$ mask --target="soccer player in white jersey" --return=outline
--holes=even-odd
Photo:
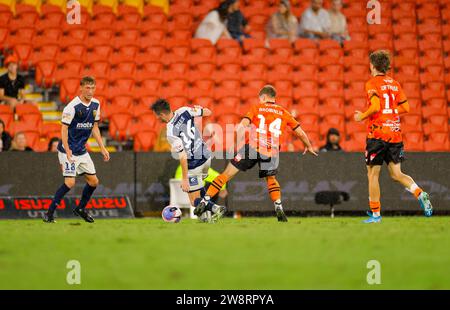
[[[211,163],[211,153],[208,149],[198,129],[195,125],[194,118],[199,117],[205,117],[212,114],[209,109],[197,106],[193,108],[189,107],[184,107],[172,112],[169,102],[163,99],[159,99],[151,107],[153,111],[161,121],[167,124],[167,138],[172,148],[172,153],[179,158],[182,169],[182,182],[181,187],[183,191],[188,193],[192,205],[196,207],[205,193],[204,185],[203,181],[207,176]],[[211,221],[215,222],[223,216],[225,212],[225,207],[216,205],[212,202],[206,206],[205,211],[210,211],[213,213]]]
[[[100,102],[93,97],[95,90],[96,83],[94,77],[86,76],[81,79],[80,84],[80,95],[74,98],[64,109],[62,116],[62,129],[61,134],[62,138],[58,145],[58,157],[61,165],[64,182],[57,191],[47,213],[44,214],[43,218],[44,222],[51,223],[55,222],[54,217],[54,212],[67,192],[75,186],[75,179],[77,175],[84,175],[86,182],[79,205],[72,211],[87,222],[91,223],[95,220],[86,212],[85,208],[97,186],[99,183],[94,164],[85,146],[87,141],[92,134],[100,147],[104,160],[109,162],[110,156],[103,143],[100,131],[98,125],[100,118]]]

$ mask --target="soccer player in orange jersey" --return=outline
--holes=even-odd
[[[370,56],[370,68],[372,77],[366,84],[366,89],[369,108],[364,113],[356,111],[354,117],[355,121],[359,122],[367,120],[368,128],[367,144],[365,153],[368,176],[369,192],[370,218],[364,223],[374,223],[381,222],[381,214],[379,177],[382,164],[386,162],[391,178],[401,184],[417,198],[424,213],[428,217],[432,215],[432,206],[428,194],[419,187],[412,178],[401,171],[401,163],[404,159],[404,153],[401,128],[399,115],[404,114],[409,112],[409,104],[400,84],[386,74],[390,68],[390,54],[386,51],[381,50],[372,53]]]
[[[197,214],[203,213],[210,203],[210,199],[215,196],[219,192],[223,185],[233,178],[240,171],[245,171],[252,168],[257,164],[259,165],[259,177],[266,179],[269,194],[274,204],[275,209],[278,221],[286,223],[287,219],[283,210],[281,200],[281,189],[276,177],[279,160],[280,137],[285,131],[287,127],[291,128],[302,141],[306,148],[304,154],[308,152],[317,156],[306,134],[292,115],[284,108],[275,103],[276,91],[273,86],[267,85],[261,89],[259,96],[259,103],[252,106],[250,110],[241,121],[237,129],[238,140],[245,141],[245,144],[240,148],[233,160],[230,161],[224,172],[215,178],[208,189],[206,194],[194,212]],[[248,138],[244,140],[246,127],[250,129]]]

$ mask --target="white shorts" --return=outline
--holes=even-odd
[[[188,170],[189,190],[189,192],[192,192],[197,191],[204,187],[203,180],[208,176],[208,172],[211,165],[211,158],[209,158],[206,162],[199,166],[194,169],[192,169]]]
[[[85,174],[94,175],[96,174],[95,166],[88,152],[84,154],[79,156],[72,155],[73,163],[69,162],[65,153],[58,152],[59,161],[62,167],[63,177],[76,177],[77,175],[81,175]]]

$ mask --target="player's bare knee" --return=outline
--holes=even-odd
[[[75,185],[75,178],[72,178],[66,177],[64,181],[65,185],[69,188],[73,188]]]
[[[86,180],[89,185],[93,187],[97,187],[99,184],[99,179],[95,176],[93,177],[91,177]]]
[[[397,182],[401,182],[400,181],[402,177],[402,173],[395,172],[391,172],[390,175],[393,180]]]

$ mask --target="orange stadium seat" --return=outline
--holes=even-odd
[[[408,98],[421,98],[421,87],[420,83],[416,82],[404,82],[402,86],[404,91]]]
[[[215,82],[210,79],[205,79],[207,80],[197,80],[192,84],[194,85],[190,87],[188,91],[188,95],[191,100],[193,100],[198,97],[206,97],[210,95],[211,95],[214,90],[214,83]]]
[[[303,97],[318,97],[319,95],[319,89],[317,81],[301,81],[295,88],[294,86],[293,96],[294,100],[297,100]]]
[[[316,114],[301,114],[296,117],[301,125],[302,129],[306,131],[307,132],[319,132],[319,116]]]
[[[43,123],[41,127],[41,136],[45,137],[48,139],[50,139],[54,137],[60,138],[61,136],[61,124],[57,123]]]
[[[345,151],[357,152],[361,152],[365,150],[366,141],[367,133],[364,131],[355,131],[357,132],[352,132],[349,136],[349,140],[344,142],[344,143],[343,147]]]
[[[399,35],[405,33],[416,33],[417,29],[416,23],[416,19],[413,17],[408,16],[406,17],[398,17],[398,18],[393,25],[393,31],[395,35]]]
[[[442,98],[433,98],[429,100],[428,100],[424,106],[423,107],[423,116],[426,118],[431,115],[447,115],[447,103],[446,99]]]
[[[423,129],[424,133],[428,135],[437,132],[448,132],[448,116],[446,115],[431,115],[426,118],[426,122],[427,123],[423,124]]]
[[[84,66],[83,62],[74,60],[72,61],[68,61],[58,66],[56,71],[54,77],[56,83],[60,83],[63,79],[70,78],[80,78],[82,75],[82,71],[83,73]]]
[[[418,65],[419,63],[419,51],[415,48],[407,48],[409,49],[405,49],[396,51],[397,55],[395,58],[395,66],[400,67],[398,66],[407,65]]]
[[[420,78],[419,72],[419,68],[415,65],[404,65],[402,66],[397,68],[397,69],[394,75],[395,79],[397,79],[400,83],[407,82],[418,82]]]
[[[345,100],[348,102],[344,108],[345,112],[345,117],[352,122],[354,113],[357,110],[361,111],[365,111],[366,110],[368,106],[366,97],[364,97],[364,93],[362,96],[356,96]]]
[[[118,114],[113,114],[110,116],[110,120],[109,131],[110,136],[120,141],[122,141],[128,138],[128,127],[131,121],[132,117],[131,113],[116,113]]]
[[[285,39],[270,39],[269,42],[270,49],[273,54],[275,54],[286,57],[289,57],[293,55],[293,48],[289,40]]]
[[[14,53],[17,57],[19,61],[19,68],[23,70],[28,70],[31,64],[31,60],[33,52],[33,46],[30,44],[16,44],[14,47]]]
[[[67,103],[71,100],[77,95],[79,88],[79,78],[67,78],[62,81],[60,85],[60,98],[61,102],[66,103]],[[98,79],[97,82],[98,84]]]
[[[340,133],[344,134],[345,132],[345,119],[343,115],[337,114],[328,114],[323,117],[319,127],[320,129],[320,134],[325,135],[329,129],[330,128],[334,128],[338,129]]]
[[[422,131],[422,119],[421,115],[415,115],[407,114],[401,116],[401,124],[403,132],[418,131]]]
[[[306,81],[311,80],[315,81],[318,77],[318,68],[316,65],[312,64],[310,65],[307,64],[300,66],[297,71],[296,70],[292,76],[292,79],[295,84],[299,84],[302,81]]]
[[[108,78],[110,73],[110,66],[108,62],[106,61],[95,61],[91,63],[88,63],[85,67],[83,75],[95,76],[93,77],[97,78]]]
[[[344,95],[344,86],[342,81],[327,81],[321,84],[321,90],[319,93],[319,97],[322,101],[323,100],[329,97],[343,97]]]
[[[134,78],[134,77],[136,73],[136,63],[131,61],[127,60],[124,59],[123,61],[119,62],[115,65],[114,64],[111,68],[109,79],[112,81],[120,79],[127,79]]]
[[[75,44],[71,45],[68,45],[62,48],[56,60],[58,64],[62,64],[65,62],[73,60],[78,61],[83,60],[85,59],[86,51],[86,46],[82,44]]]
[[[144,151],[149,151],[153,148],[156,141],[157,136],[155,132],[153,131],[139,131],[134,137],[134,144],[133,148],[135,152]]]
[[[427,66],[434,65],[441,65],[443,64],[443,60],[442,49],[440,46],[438,49],[432,48],[427,49],[422,51],[420,59],[420,65],[422,68],[426,68]]]
[[[445,84],[442,82],[430,82],[428,83],[427,83],[422,91],[422,99],[426,101],[433,98],[444,98],[446,97],[445,88]]]
[[[440,82],[444,81],[444,67],[440,65],[430,65],[426,67],[425,67],[423,72],[421,72],[420,77],[420,79],[421,83],[425,84],[429,82]]]
[[[40,86],[46,87],[47,88],[51,87],[54,83],[54,76],[56,71],[57,65],[55,61],[49,60],[45,60],[37,63],[36,68],[36,83]]]
[[[448,132],[437,132],[428,136],[428,138],[425,142],[424,145],[425,151],[430,152],[448,152],[450,149],[449,136]]]
[[[134,91],[135,83],[134,79],[130,78],[121,78],[114,80],[110,85],[106,96],[112,100],[115,98],[113,97],[128,95],[133,93]]]
[[[319,110],[321,117],[323,117],[328,114],[344,114],[344,99],[341,97],[328,97],[323,100],[321,106],[320,104]]]
[[[344,69],[342,65],[338,64],[332,64],[321,67],[321,68],[318,74],[318,82],[321,83],[325,83],[328,81],[343,81],[344,73]]]
[[[424,149],[424,142],[423,133],[421,132],[409,132],[403,134],[403,139],[406,151],[423,151]]]

